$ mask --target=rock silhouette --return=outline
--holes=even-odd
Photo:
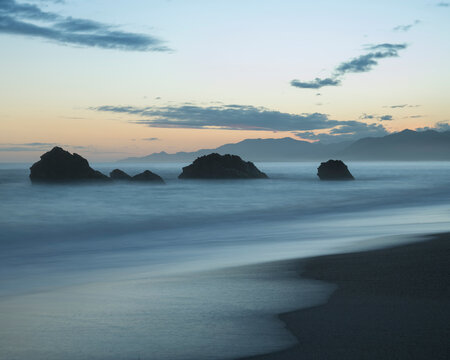
[[[76,153],[72,154],[64,150],[60,147],[54,147],[51,151],[47,152],[41,156],[41,160],[33,164],[30,169],[30,180],[33,182],[62,182],[94,180],[110,180],[107,176],[98,171],[95,170],[90,167],[88,161]]]
[[[183,167],[183,171],[179,176],[180,179],[245,179],[268,178],[266,174],[262,172],[251,162],[243,161],[239,156],[227,154],[228,155],[220,155],[216,153],[212,153],[198,158],[189,166]]]
[[[318,174],[317,172],[318,177],[322,180],[354,180],[354,178],[350,172],[345,164],[340,160],[329,160],[326,162],[322,162],[318,169]]]
[[[119,169],[114,169],[114,170],[110,172],[110,178],[114,180],[128,180],[128,181],[132,179],[132,177],[123,171]]]
[[[164,180],[158,175],[148,170],[145,170],[145,171],[132,177],[131,179],[132,181],[147,182],[151,182],[164,183]]]

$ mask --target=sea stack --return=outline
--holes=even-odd
[[[110,177],[112,180],[129,181],[133,178],[132,177],[123,171],[119,169],[114,169],[114,170],[110,172]]]
[[[165,183],[163,179],[158,175],[148,170],[146,170],[143,172],[132,177],[123,171],[119,169],[116,169],[110,172],[110,176],[112,180],[125,181],[147,182],[164,183]]]
[[[225,155],[221,155],[217,153],[214,153],[197,158],[190,166],[183,167],[183,171],[179,176],[180,179],[263,179],[268,178],[266,174],[262,172],[251,162],[247,162],[243,160],[238,156],[229,154]]]
[[[354,178],[350,172],[345,164],[340,160],[329,160],[326,162],[322,162],[318,169],[318,174],[317,172],[318,177],[322,180],[354,180]]]
[[[132,181],[145,182],[151,182],[160,183],[164,184],[165,183],[163,179],[158,175],[148,170],[145,170],[145,171],[132,177],[131,179]]]
[[[59,147],[54,147],[51,151],[47,152],[41,156],[39,161],[33,164],[30,169],[30,180],[33,182],[62,182],[110,180],[107,176],[91,168],[87,160],[76,153],[72,154]]]

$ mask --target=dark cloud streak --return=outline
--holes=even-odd
[[[374,66],[378,64],[378,60],[385,58],[394,57],[398,57],[398,51],[406,48],[408,46],[405,44],[393,44],[385,43],[368,47],[368,50],[372,50],[368,54],[362,55],[349,61],[341,63],[336,69],[337,75],[341,76],[347,73],[354,73],[367,72],[371,70]]]
[[[324,78],[326,79],[315,78],[313,81],[305,82],[295,79],[291,81],[291,85],[295,87],[303,88],[308,89],[317,89],[321,88],[325,86],[336,86],[340,85],[340,80],[333,78]]]
[[[2,0],[0,3],[0,33],[46,39],[60,44],[123,50],[134,51],[169,51],[170,49],[165,46],[162,41],[154,37],[148,35],[121,31],[114,28],[114,26],[86,19],[80,19],[69,17],[64,17],[55,13],[43,11],[36,5],[19,3],[14,0]]]
[[[327,142],[353,140],[367,136],[382,136],[388,133],[382,124],[370,124],[360,121],[338,121],[329,119],[327,115],[322,113],[300,114],[283,113],[259,107],[240,105],[215,105],[204,107],[183,104],[176,106],[154,107],[112,106],[103,106],[91,108],[91,110],[143,117],[148,117],[147,119],[137,120],[127,120],[132,123],[146,125],[151,127],[174,128],[190,128],[205,129],[216,128],[232,130],[254,130],[277,131],[289,131],[295,133],[298,137],[306,139],[321,140]],[[316,134],[321,131],[327,131],[328,133]]]
[[[385,114],[387,115],[379,115],[367,114],[363,113],[359,118],[361,119],[370,120],[389,121],[393,120],[393,116],[391,115]]]
[[[395,105],[385,106],[382,107],[386,108],[390,108],[394,109],[401,108],[407,108],[405,107],[412,108],[419,107],[422,105],[414,105],[404,104],[400,104],[399,105]]]
[[[265,108],[259,107],[240,105],[223,105],[202,107],[194,105],[180,105],[176,106],[154,107],[146,107],[142,108],[127,106],[102,106],[91,109],[97,111],[119,113],[131,115],[137,115],[146,119],[129,121],[133,123],[146,125],[150,127],[167,128],[195,128],[193,129],[216,128],[235,130],[291,131],[302,130],[325,129],[331,128],[340,124],[340,121],[330,120],[326,114],[319,113],[293,114],[270,110]]]
[[[369,52],[345,62],[343,62],[335,68],[334,74],[330,77],[326,78],[316,78],[311,81],[301,81],[296,79],[291,81],[291,86],[307,89],[319,89],[325,86],[338,86],[341,84],[341,80],[343,76],[349,73],[359,73],[368,72],[372,70],[374,66],[378,65],[378,61],[381,59],[393,57],[398,57],[398,51],[408,48],[406,44],[399,44],[384,43],[365,47]]]
[[[0,144],[0,152],[23,152],[27,151],[32,152],[38,152],[36,151],[44,152],[48,151],[51,147],[58,146],[68,147],[74,149],[86,149],[86,146],[75,146],[64,144],[54,143],[33,142],[29,143],[4,143]]]
[[[393,28],[393,31],[400,32],[406,32],[410,30],[413,27],[421,23],[421,21],[420,20],[416,20],[412,23],[407,25],[399,25]]]

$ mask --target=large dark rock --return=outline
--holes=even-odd
[[[190,165],[186,167],[183,167],[183,171],[179,176],[180,179],[242,179],[263,178],[267,178],[266,174],[257,169],[255,165],[251,162],[244,162],[239,156],[233,155],[220,155],[216,153],[212,153],[198,158]]]
[[[132,177],[123,171],[119,169],[114,169],[114,170],[110,172],[110,178],[114,180],[128,180],[128,181],[132,179]]]
[[[110,180],[107,176],[91,168],[87,160],[75,153],[71,154],[59,147],[54,147],[52,150],[42,155],[40,160],[32,165],[30,169],[30,178],[32,182],[64,182],[75,181],[98,180]]]
[[[322,162],[318,169],[318,173],[317,174],[321,180],[354,180],[354,178],[350,172],[345,164],[340,160],[330,160],[326,162]]]
[[[149,182],[164,183],[164,180],[158,175],[148,170],[145,170],[145,171],[132,177],[132,181]]]

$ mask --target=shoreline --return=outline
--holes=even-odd
[[[278,315],[285,324],[286,328],[297,338],[298,343],[290,348],[272,353],[241,358],[241,360],[348,359],[448,359],[450,352],[450,239],[450,232],[425,236],[423,241],[376,250],[324,256],[300,260],[296,262],[300,276],[305,279],[319,280],[337,285],[337,290],[332,294],[327,303]]]

